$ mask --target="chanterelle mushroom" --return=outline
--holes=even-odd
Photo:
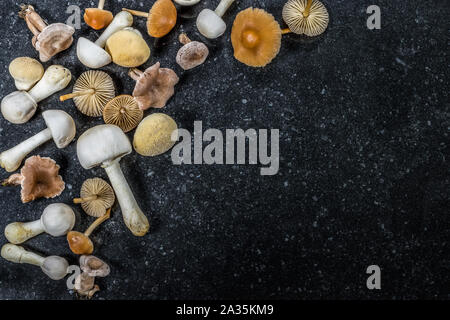
[[[21,199],[23,203],[29,202],[42,197],[49,198],[53,198],[61,194],[65,187],[65,183],[64,182],[59,174],[59,165],[56,164],[55,161],[49,158],[42,158],[39,156],[32,156],[25,161],[25,165],[22,168],[20,174],[13,174],[8,179],[4,180],[2,184],[5,186],[12,185],[21,185]]]
[[[45,99],[55,93],[65,88],[71,82],[71,72],[67,69],[58,65],[51,65],[45,72],[41,79],[29,92],[23,91],[16,91],[4,97],[1,102],[1,112],[5,119],[12,123],[17,124],[26,123],[35,113],[37,109],[37,103]]]
[[[128,75],[136,81],[136,84],[133,92],[133,96],[136,100],[141,110],[145,110],[151,107],[156,108],[161,108],[165,106],[167,102],[174,93],[174,86],[178,83],[179,79],[175,72],[173,70],[166,68],[160,68],[160,63],[158,62],[148,68],[143,72],[135,68],[129,70]]]
[[[40,219],[32,222],[16,222],[8,224],[5,229],[5,236],[10,243],[19,244],[24,242],[33,237],[45,232],[55,237],[66,235],[73,227],[75,223],[75,215],[72,209],[68,205],[61,203],[54,203],[46,207]]]
[[[124,222],[134,235],[138,236],[142,236],[146,234],[149,228],[149,224],[148,220],[139,207],[127,182],[120,168],[119,162],[122,157],[130,153],[132,149],[130,142],[127,137],[120,128],[114,125],[100,125],[89,129],[80,136],[77,143],[77,153],[79,161],[82,167],[86,169],[90,169],[97,166],[102,166],[105,170],[111,182],[122,211]]]
[[[183,33],[179,35],[179,40],[184,46],[180,48],[178,52],[176,57],[176,61],[184,70],[188,70],[193,68],[204,63],[209,54],[209,51],[206,45],[200,42],[196,41],[191,41],[186,34]]]
[[[9,66],[9,71],[12,77],[14,78],[16,87],[18,90],[27,91],[31,89],[42,77],[44,73],[44,69],[41,63],[33,58],[27,57],[18,57],[11,62]]]
[[[207,9],[203,9],[200,13],[197,18],[196,24],[199,31],[202,35],[210,39],[214,39],[219,37],[224,34],[226,29],[226,25],[222,18],[222,17],[231,5],[235,0],[222,0],[214,11]]]
[[[69,266],[67,260],[61,257],[57,256],[50,256],[45,258],[37,254],[27,251],[23,247],[8,243],[3,246],[1,250],[1,256],[5,259],[11,262],[18,263],[23,263],[35,265],[41,267],[42,271],[53,280],[60,280],[64,278],[67,274],[67,270]]]
[[[36,50],[39,51],[41,62],[47,62],[55,55],[60,52],[65,50],[70,47],[73,41],[73,37],[72,36],[75,31],[74,27],[61,23],[56,23],[47,25],[39,15],[35,11],[33,6],[29,5],[21,5],[21,10],[18,15],[25,20],[30,30],[34,35],[32,43]]]
[[[74,139],[76,132],[75,122],[69,114],[61,110],[48,110],[41,113],[47,126],[47,128],[30,138],[22,142],[16,146],[0,154],[0,166],[4,168],[9,172],[15,171],[20,165],[23,159],[32,151],[44,143],[52,139],[58,148],[64,148]]]

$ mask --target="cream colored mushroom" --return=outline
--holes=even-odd
[[[18,57],[11,62],[9,66],[9,72],[14,79],[17,90],[27,91],[31,89],[42,77],[44,73],[44,69],[41,63],[33,58],[27,57]]]
[[[222,17],[231,5],[235,0],[222,0],[214,11],[207,9],[203,9],[198,16],[196,22],[197,27],[200,33],[204,36],[210,39],[214,39],[219,37],[224,34],[226,29],[226,25],[222,18]]]

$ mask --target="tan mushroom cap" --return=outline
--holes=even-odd
[[[90,276],[86,273],[84,272],[80,274],[75,278],[74,287],[74,288],[79,295],[85,296],[92,297],[94,293],[98,291],[99,289],[97,285],[95,285],[95,277]]]
[[[31,89],[42,77],[44,73],[44,69],[41,63],[35,59],[28,57],[18,57],[11,62],[9,66],[9,71],[11,75],[14,79],[18,90],[23,90],[27,91]]]
[[[235,58],[245,64],[254,67],[262,67],[268,64],[275,58],[279,51],[281,46],[281,28],[272,15],[261,9],[251,7],[238,13],[233,24],[231,38]]]
[[[128,132],[134,129],[139,123],[143,117],[143,111],[139,107],[137,103],[133,97],[129,95],[120,95],[108,102],[103,111],[103,117],[106,124],[113,124],[121,128],[124,132]]]
[[[80,203],[84,211],[89,215],[95,217],[99,217],[105,214],[107,209],[111,208],[114,203],[115,199],[115,195],[113,190],[111,186],[104,180],[100,178],[93,178],[91,179],[87,179],[83,184],[81,188],[80,194],[80,198],[74,199],[74,203]]]
[[[65,95],[60,97],[61,102],[68,99],[73,98],[75,104],[79,111],[88,116],[96,117],[101,116],[105,105],[115,96],[115,87],[112,78],[106,73],[102,71],[89,70],[81,74],[75,83],[72,94]]]
[[[133,145],[136,152],[144,156],[155,156],[166,152],[177,142],[171,140],[172,134],[177,128],[176,122],[168,115],[161,113],[155,113],[146,117],[139,125],[134,135]]]
[[[107,39],[105,50],[111,55],[113,62],[122,67],[136,67],[142,65],[149,59],[151,52],[149,47],[142,36],[131,30],[122,30],[115,33]]]
[[[72,27],[62,23],[54,23],[44,28],[40,34],[36,38],[35,48],[39,51],[40,55],[40,59],[42,62],[46,62],[50,60],[53,56],[60,52],[65,50],[70,47],[73,41],[73,37],[72,36],[75,31],[76,30]]]
[[[207,46],[203,43],[196,41],[192,41],[188,38],[186,34],[182,33],[179,37],[179,41],[185,45],[180,48],[178,52],[176,57],[176,61],[184,70],[188,70],[200,65],[204,63],[209,54],[209,50]]]
[[[321,35],[326,29],[329,22],[329,15],[325,6],[318,0],[290,0],[284,5],[282,13],[283,19],[286,23],[291,31],[297,34],[304,34],[311,37]],[[310,1],[310,6],[308,9],[308,1]]]
[[[105,277],[109,275],[110,271],[110,267],[102,260],[92,255],[82,255],[80,258],[80,267],[82,271],[86,273],[90,276],[97,277]]]

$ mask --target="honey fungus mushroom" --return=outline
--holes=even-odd
[[[135,80],[136,84],[132,94],[142,111],[152,107],[155,108],[161,108],[165,106],[167,102],[174,93],[174,86],[178,83],[179,79],[175,72],[173,70],[166,68],[160,68],[160,63],[158,62],[148,68],[143,72],[138,69],[134,68],[129,71],[129,76]]]
[[[14,174],[2,182],[3,186],[10,186],[21,185],[21,199],[23,203],[26,203],[42,197],[47,198],[53,198],[60,195],[65,188],[65,184],[62,178],[59,174],[60,167],[56,163],[55,161],[49,158],[42,158],[39,156],[32,156],[26,160],[19,174]]]
[[[89,227],[84,233],[82,233],[75,231],[70,231],[67,235],[67,240],[70,248],[73,253],[78,254],[91,254],[94,249],[94,245],[89,237],[92,233],[99,225],[105,221],[110,218],[110,214],[111,208],[109,208],[104,215],[97,218]]]
[[[70,47],[73,41],[73,37],[72,36],[75,31],[74,27],[61,23],[55,23],[47,25],[41,17],[36,12],[33,6],[29,5],[21,5],[21,10],[19,13],[19,17],[23,18],[26,22],[28,27],[34,36],[32,42],[33,45],[39,53],[41,62],[48,62],[52,57],[60,52],[65,50]]]
[[[27,91],[31,89],[42,77],[44,73],[44,69],[41,63],[33,58],[27,57],[18,57],[11,62],[9,66],[9,72],[15,81],[15,85],[18,90]]]
[[[210,39],[214,39],[219,37],[224,34],[226,29],[226,25],[222,18],[222,17],[231,5],[235,0],[221,0],[215,11],[208,9],[203,9],[198,16],[196,22],[197,28],[202,35]]]
[[[209,51],[206,45],[200,42],[196,41],[191,41],[185,33],[179,35],[179,40],[184,46],[180,48],[178,52],[176,57],[176,61],[184,70],[188,70],[200,65],[204,63],[209,54]]]
[[[114,203],[115,199],[114,192],[112,188],[107,182],[100,178],[94,178],[88,179],[83,183],[80,193],[80,198],[73,199],[74,204],[80,204],[85,212],[89,215],[95,217],[99,217],[105,214],[107,209],[111,208]]]
[[[149,47],[140,34],[131,30],[127,30],[123,29],[113,34],[106,42],[106,50],[111,56],[114,63],[123,67],[136,67],[142,65],[149,59],[151,52]]]
[[[89,70],[81,74],[75,83],[73,89],[73,93],[64,95],[60,97],[60,101],[64,101],[69,99],[73,99],[76,106],[80,112],[88,116],[96,117],[102,115],[104,106],[115,96],[115,90],[112,78],[106,73],[102,71]]]
[[[319,0],[290,0],[284,5],[282,13],[283,19],[289,27],[288,29],[283,29],[282,32],[285,33],[292,32],[298,34],[304,34],[310,37],[317,36],[323,33],[328,26],[329,18],[328,12],[325,6]]]
[[[176,23],[177,19],[177,11],[174,4],[171,0],[157,0],[150,9],[149,13],[145,12],[127,9],[123,7],[123,10],[128,12],[134,15],[143,17],[147,17],[147,31],[149,35],[156,38],[160,38],[168,34],[174,27]]]
[[[104,9],[105,0],[99,0],[98,8],[86,8],[83,16],[85,23],[95,30],[99,30],[104,28],[110,24],[113,19],[113,14],[109,11]]]
[[[130,131],[134,129],[139,123],[143,117],[143,111],[139,107],[137,103],[133,97],[129,95],[121,95],[108,102],[103,111],[103,118],[106,124],[112,124],[117,126],[121,128],[125,133]]]

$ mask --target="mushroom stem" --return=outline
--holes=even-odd
[[[75,97],[81,96],[88,95],[95,93],[95,90],[93,89],[89,89],[85,90],[79,91],[64,95],[60,96],[60,101],[65,101],[69,99],[71,99]]]
[[[141,76],[143,73],[142,71],[136,68],[131,68],[128,73],[129,76],[136,81],[138,81]]]
[[[89,227],[85,232],[84,235],[87,237],[89,237],[94,230],[102,223],[108,219],[110,218],[110,214],[111,208],[109,208],[104,215],[96,219]]]
[[[303,15],[305,18],[309,16],[310,12],[310,9],[312,4],[312,0],[308,0],[307,4],[303,13]]]
[[[289,28],[285,28],[281,30],[282,35],[283,34],[287,34],[292,32]]]
[[[12,244],[5,244],[2,248],[1,252],[1,256],[5,259],[11,262],[24,264],[23,263],[39,266],[43,266],[45,258],[39,255],[32,252],[26,251],[23,247]]]
[[[122,7],[122,11],[124,11],[128,12],[133,15],[137,16],[146,17],[148,18],[149,14],[148,12],[139,11],[123,8]]]
[[[24,242],[33,237],[37,236],[45,231],[40,219],[38,220],[24,223],[20,222],[15,222],[10,224],[6,226],[5,231],[5,235],[9,242],[15,244],[19,244]]]
[[[24,178],[20,173],[12,174],[12,175],[6,179],[5,178],[2,182],[2,186],[16,186],[21,185],[22,182]]]
[[[98,9],[103,9],[104,8],[105,0],[100,0],[98,5]]]
[[[215,13],[220,17],[222,17],[231,5],[235,0],[221,0],[221,1],[215,10]]]
[[[14,147],[0,154],[0,166],[6,169],[6,171],[10,172],[14,171],[19,168],[22,161],[26,156],[28,154],[39,146],[53,138],[52,137],[51,130],[48,128],[43,130],[37,134],[26,140]]]
[[[191,42],[191,41],[187,35],[185,34],[187,33],[181,33],[179,36],[179,42],[183,44],[184,45],[185,45]]]
[[[119,160],[116,159],[109,163],[104,163],[104,168],[109,178],[118,200],[122,211],[124,221],[127,226],[135,236],[143,236],[148,232],[149,226],[148,220],[139,207],[129,186],[123,174],[119,164]]]
[[[88,197],[82,198],[77,198],[73,199],[73,203],[76,204],[78,204],[88,202],[94,200],[95,200],[99,197],[97,195],[93,195]]]
[[[123,11],[124,12],[119,12],[114,18],[112,21],[104,31],[100,37],[96,40],[95,44],[102,48],[104,48],[106,44],[107,39],[116,32],[126,27],[130,27],[133,23],[133,18],[131,14],[127,12]]]
[[[33,6],[24,4],[20,6],[21,10],[19,13],[19,17],[23,18],[26,22],[28,27],[32,33],[36,36],[44,29],[47,25],[39,15],[35,11]]]

